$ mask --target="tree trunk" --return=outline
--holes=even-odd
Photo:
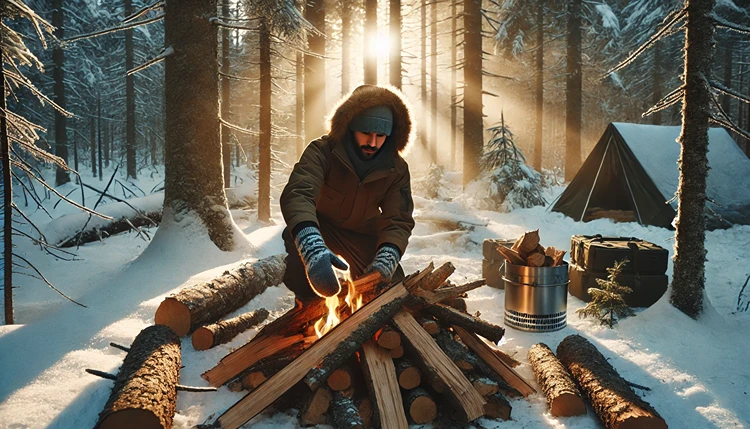
[[[437,24],[438,20],[437,7],[437,1],[433,0],[430,4],[431,18],[430,28],[431,32],[430,40],[431,44],[431,63],[430,75],[431,115],[431,126],[430,139],[432,151],[435,155],[435,162],[438,163],[438,137],[437,133],[438,119],[437,68],[438,57],[437,46]]]
[[[708,172],[708,127],[711,99],[710,89],[704,83],[705,76],[711,76],[711,64],[714,50],[713,43],[713,28],[712,11],[716,0],[687,0],[687,14],[685,56],[685,89],[683,101],[683,125],[679,140],[681,151],[679,161],[680,173],[677,193],[678,197],[672,290],[670,301],[677,308],[692,318],[697,318],[703,310],[703,298],[705,283],[705,225],[706,183]]]
[[[543,134],[544,87],[544,0],[537,0],[536,9],[536,20],[537,28],[536,33],[537,39],[536,50],[536,71],[535,94],[536,112],[535,139],[532,166],[538,172],[542,172]]]
[[[182,222],[188,213],[195,213],[204,224],[211,240],[222,250],[234,249],[234,223],[228,210],[221,167],[221,149],[219,115],[219,95],[216,28],[208,19],[216,13],[216,1],[184,0],[178,3],[167,2],[165,8],[165,32],[166,44],[174,49],[174,53],[165,59],[166,148],[165,173],[164,221],[161,227]]]
[[[402,89],[402,36],[401,38],[402,28],[401,0],[390,0],[389,4],[390,6],[389,24],[390,30],[390,47],[389,72],[390,84],[400,90]]]
[[[82,244],[99,241],[103,238],[141,227],[151,227],[159,224],[162,219],[162,210],[151,212],[137,212],[130,214],[122,213],[113,217],[115,218],[104,226],[79,231],[71,237],[65,238],[57,243],[52,243],[57,246],[63,248],[78,246]]]
[[[732,75],[733,67],[733,57],[734,45],[732,36],[731,35],[727,37],[723,47],[724,51],[723,78],[723,85],[727,88],[733,88],[732,81],[733,73]],[[723,111],[730,115],[731,96],[727,94],[723,94],[721,103]]]
[[[480,171],[479,161],[483,150],[483,124],[482,101],[482,39],[481,30],[482,26],[481,7],[481,0],[464,0],[464,39],[465,43],[464,54],[464,120],[463,181],[464,187],[477,177]]]
[[[96,127],[95,118],[92,111],[90,122],[90,139],[89,143],[90,149],[90,156],[92,168],[92,173],[95,178],[97,175],[96,150]]]
[[[204,324],[215,322],[225,315],[242,307],[254,297],[266,290],[267,287],[282,283],[286,264],[284,255],[276,255],[251,263],[245,263],[236,268],[209,282],[186,288],[162,301],[155,314],[155,323],[170,326],[178,335],[183,336]]]
[[[137,179],[136,148],[135,108],[135,97],[134,74],[126,75],[126,163],[127,177]],[[125,30],[126,71],[134,68],[134,54],[133,29]],[[124,0],[125,4],[125,16],[129,16],[134,12],[132,4],[132,0]],[[206,62],[211,58],[215,58],[215,55],[206,58]],[[215,15],[216,8],[212,11]]]
[[[129,427],[171,429],[176,408],[177,387],[181,367],[180,338],[167,326],[156,325],[145,328],[135,339],[119,371],[112,391],[95,427],[97,429]]]
[[[342,60],[341,93],[342,97],[350,91],[350,65],[351,59],[350,54],[352,19],[352,6],[350,2],[346,1],[341,2],[341,17],[342,21],[341,28],[341,62]]]
[[[662,96],[662,72],[663,74],[662,65],[662,41],[656,41],[653,48],[654,62],[652,74],[652,105],[656,105],[660,100]],[[652,114],[652,125],[662,125],[662,113],[660,111]]]
[[[56,44],[53,50],[53,59],[54,67],[53,71],[54,87],[54,102],[64,110],[66,106],[64,75],[64,52],[62,46]],[[67,163],[68,157],[66,117],[59,110],[55,109],[55,154]],[[52,3],[52,24],[55,28],[54,35],[58,40],[64,40],[64,9],[62,0],[54,0]],[[67,170],[56,165],[55,186],[59,186],[69,182],[70,178]]]
[[[450,100],[450,149],[451,153],[450,158],[450,169],[456,169],[457,139],[457,67],[457,25],[458,21],[457,10],[457,5],[458,1],[453,0],[451,3],[451,52],[450,73],[451,75]]]
[[[200,327],[192,334],[192,341],[193,347],[197,350],[207,350],[218,345],[226,343],[230,341],[241,333],[261,323],[268,317],[269,313],[265,308],[261,308],[252,312],[245,313],[237,317]]]
[[[300,159],[304,149],[304,131],[303,127],[304,101],[303,87],[304,83],[304,64],[302,52],[297,52],[295,65],[296,69],[296,78],[295,89],[296,93],[295,112],[296,151],[297,159]]]
[[[545,394],[553,416],[564,417],[586,414],[586,406],[576,385],[571,375],[545,343],[538,343],[530,348],[528,352],[528,361],[541,387]]]
[[[110,140],[111,132],[111,124],[109,120],[107,120],[104,127],[103,151],[104,153],[104,166],[109,167],[110,158],[109,157],[110,148],[111,144]],[[155,165],[155,156],[156,158],[155,149],[155,144],[152,140],[152,161]],[[151,137],[155,140],[155,136]],[[77,165],[76,170],[77,172]]]
[[[103,177],[103,173],[102,169],[103,165],[102,152],[103,148],[102,137],[102,126],[101,103],[101,95],[97,92],[97,160],[99,175],[99,181],[102,181]]]
[[[421,91],[419,104],[420,118],[418,125],[418,137],[423,147],[429,154],[431,161],[435,162],[436,157],[429,142],[427,135],[427,54],[426,46],[427,34],[426,32],[427,26],[426,12],[427,8],[427,0],[421,0],[420,9],[421,17],[420,44],[421,48],[420,52],[421,56],[420,61],[420,89]]]
[[[365,13],[364,36],[364,84],[377,85],[378,77],[377,78],[378,64],[378,53],[373,42],[377,40],[377,0],[365,0]]]
[[[224,75],[221,79],[221,118],[228,122],[230,118],[230,99],[231,95],[230,80],[227,76],[230,71],[230,30],[227,28],[222,28],[221,54],[222,54],[221,68]],[[224,186],[229,188],[231,185],[232,150],[231,143],[231,133],[227,127],[221,127],[222,155]],[[222,17],[226,18],[230,17],[230,0],[222,0]]]
[[[596,413],[607,429],[667,429],[667,424],[652,407],[633,391],[596,347],[583,337],[578,335],[572,335],[567,337],[558,345],[557,352],[558,357],[571,373],[589,400]]]
[[[272,83],[271,68],[271,48],[270,31],[266,24],[265,20],[261,20],[259,29],[260,67],[260,107],[259,120],[260,124],[259,147],[258,188],[258,220],[262,222],[269,222],[271,217],[270,198],[271,163],[271,137],[272,133],[271,114],[271,87]]]
[[[0,157],[2,176],[3,202],[2,214],[3,224],[3,266],[4,310],[5,325],[14,324],[12,278],[13,271],[12,255],[13,249],[12,234],[12,179],[10,157],[10,142],[8,132],[8,126],[7,115],[3,114],[0,117]],[[7,104],[5,96],[5,78],[2,55],[0,55],[0,111],[7,112]],[[0,32],[0,46],[4,45],[3,32]]]
[[[326,75],[324,58],[325,52],[325,36],[326,32],[325,23],[325,5],[323,0],[307,0],[304,15],[308,22],[323,34],[308,33],[307,38],[310,52],[318,55],[305,55],[304,99],[305,113],[304,125],[305,129],[305,141],[309,142],[321,136],[325,132],[323,117],[325,110],[325,79]]]
[[[582,73],[581,66],[582,60],[581,47],[582,43],[581,28],[581,6],[582,0],[568,0],[567,43],[566,88],[566,135],[565,158],[565,181],[571,181],[581,166],[581,133],[582,111]]]

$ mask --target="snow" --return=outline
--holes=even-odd
[[[89,308],[81,308],[66,301],[37,280],[17,276],[15,293],[17,325],[0,327],[0,428],[74,428],[93,427],[113,384],[83,372],[86,367],[115,373],[125,354],[107,345],[112,341],[129,345],[140,330],[152,323],[156,308],[165,295],[217,276],[240,263],[283,252],[283,222],[275,199],[271,224],[258,224],[254,210],[232,210],[239,228],[253,246],[234,252],[221,252],[204,236],[197,221],[185,222],[183,228],[149,233],[154,238],[149,244],[131,232],[80,246],[76,262],[56,261],[26,242],[18,241],[18,251],[40,267],[54,284]],[[750,323],[750,313],[737,311],[738,292],[748,274],[747,261],[750,257],[750,226],[737,226],[730,229],[707,232],[706,294],[711,303],[698,321],[690,319],[669,304],[668,293],[651,308],[636,310],[636,316],[622,321],[613,329],[602,327],[590,319],[580,320],[574,312],[585,304],[568,295],[568,327],[553,333],[527,333],[508,328],[499,347],[525,363],[516,369],[527,379],[536,384],[525,358],[529,347],[542,341],[554,349],[565,336],[578,333],[591,340],[624,378],[653,390],[636,392],[654,406],[672,428],[740,428],[750,426],[750,409],[747,405],[750,386],[750,344],[746,339]],[[407,273],[422,268],[431,261],[438,265],[450,260],[457,268],[451,279],[458,284],[481,277],[481,242],[486,238],[516,238],[529,229],[540,229],[541,244],[567,250],[572,234],[635,236],[659,244],[673,253],[672,230],[629,223],[617,223],[604,219],[582,224],[541,206],[504,213],[476,210],[472,199],[454,194],[451,201],[415,197],[417,226],[402,263]],[[550,415],[543,395],[534,395],[526,399],[511,399],[513,421],[477,420],[477,428],[602,428],[592,409],[583,417],[557,418]],[[174,428],[188,428],[212,420],[245,395],[222,388],[216,393],[179,393]],[[258,331],[253,328],[226,344],[207,351],[195,352],[188,337],[183,338],[181,384],[206,386],[200,375],[231,350],[244,344]],[[483,287],[469,293],[468,310],[494,323],[503,324],[504,290]],[[293,305],[293,295],[282,285],[270,288],[232,315],[265,306],[275,319]],[[257,416],[247,427],[266,429],[293,429],[299,427],[294,410]],[[71,213],[71,209],[47,200],[48,208],[55,217]],[[50,224],[62,221],[46,219],[40,211],[31,214],[34,221]],[[138,181],[140,189],[150,189],[160,177]],[[549,189],[544,197],[551,202],[563,187]],[[448,223],[459,224],[459,230],[446,230]]]

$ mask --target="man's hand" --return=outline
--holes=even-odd
[[[371,264],[365,269],[365,274],[378,270],[384,279],[388,280],[392,277],[401,257],[399,249],[390,243],[384,243],[378,250]]]
[[[309,281],[315,293],[322,297],[330,297],[339,293],[340,287],[338,280],[333,270],[333,267],[343,270],[348,270],[348,265],[335,255],[327,248],[319,231],[316,227],[305,227],[297,234],[296,242],[301,258],[305,265],[305,270]]]

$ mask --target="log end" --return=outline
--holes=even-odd
[[[331,390],[336,391],[343,391],[347,389],[351,386],[352,382],[351,374],[347,371],[342,369],[337,369],[327,378],[327,383]]]
[[[391,350],[401,345],[401,337],[399,333],[391,330],[381,330],[376,336],[376,340],[379,345],[387,349]]]
[[[105,417],[96,427],[96,429],[122,429],[126,428],[153,429],[165,429],[155,414],[148,410],[127,408],[112,413]]]
[[[585,403],[581,397],[571,393],[564,393],[554,398],[550,405],[551,415],[559,417],[564,417],[584,415],[587,413]]]
[[[399,376],[398,381],[400,386],[405,389],[409,390],[418,387],[421,383],[421,372],[415,367],[411,367],[403,370]]]
[[[207,350],[213,347],[214,341],[214,336],[212,332],[204,327],[200,327],[194,332],[192,336],[192,343],[195,350]]]
[[[617,426],[617,429],[667,429],[668,427],[665,421],[662,419],[653,415],[640,415],[627,417]]]
[[[434,400],[426,396],[420,396],[413,401],[410,406],[408,412],[409,416],[411,417],[415,424],[424,424],[432,422],[437,416],[437,408]]]
[[[396,359],[403,357],[404,353],[404,348],[401,344],[399,346],[395,348],[390,350],[390,354],[391,358]]]
[[[181,337],[186,335],[189,333],[191,325],[191,317],[190,312],[187,306],[175,299],[170,297],[165,299],[159,306],[155,315],[155,324],[160,325],[165,325],[173,329],[177,335]]]

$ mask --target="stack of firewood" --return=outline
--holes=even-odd
[[[512,247],[507,247],[499,243],[496,246],[497,251],[501,253],[510,264],[519,265],[534,267],[549,267],[562,265],[564,256],[566,251],[557,249],[552,246],[545,248],[540,243],[539,230],[533,230],[525,233],[519,238],[515,242]]]
[[[212,387],[226,385],[233,390],[246,390],[251,392],[216,419],[212,426],[219,428],[238,428],[268,407],[285,408],[292,406],[299,409],[300,425],[328,423],[336,427],[358,427],[407,428],[409,423],[422,424],[440,420],[470,422],[482,416],[504,419],[510,418],[511,407],[505,396],[526,396],[535,392],[534,388],[514,371],[505,355],[492,345],[503,337],[504,329],[465,312],[464,293],[485,284],[482,280],[454,287],[447,279],[454,270],[453,264],[447,263],[436,269],[431,266],[400,281],[385,285],[376,274],[355,281],[353,287],[362,295],[364,305],[352,313],[342,298],[336,312],[341,322],[320,338],[313,334],[313,324],[329,313],[323,299],[298,305],[280,317],[265,325],[251,341],[227,355],[215,367],[202,374]]]

